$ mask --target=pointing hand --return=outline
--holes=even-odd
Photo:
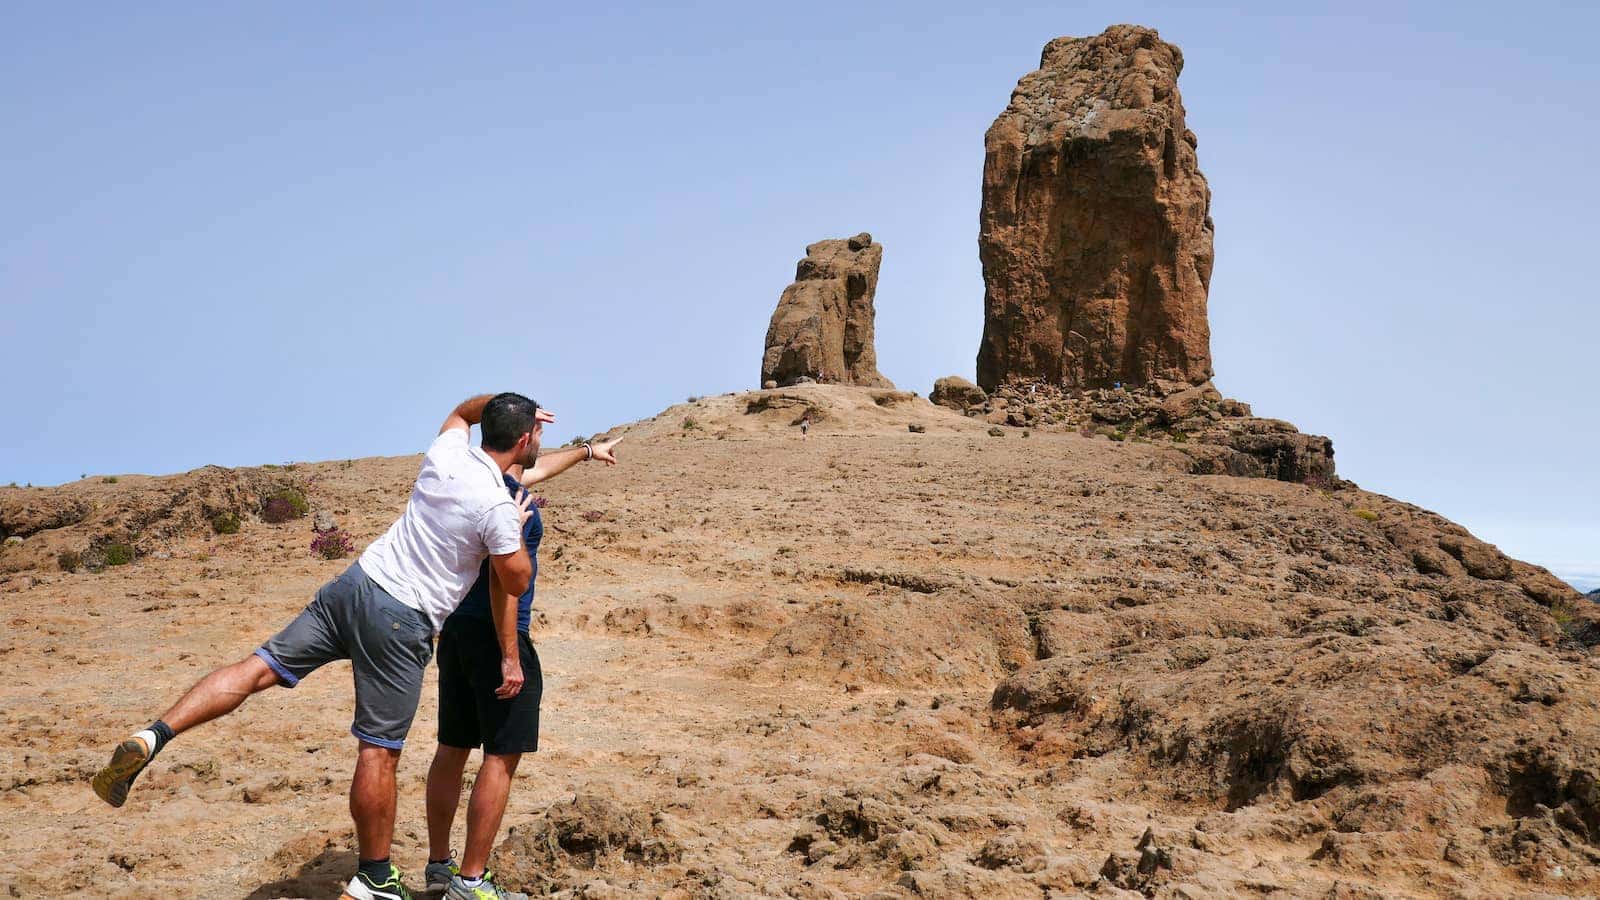
[[[613,448],[624,439],[620,436],[608,441],[593,442],[591,446],[592,454],[592,459],[604,462],[608,465],[615,465],[617,461]]]

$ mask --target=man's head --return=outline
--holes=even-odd
[[[535,401],[514,392],[505,392],[494,396],[485,407],[481,418],[482,446],[487,451],[514,453],[513,463],[530,467],[537,459],[542,433],[542,425],[537,416],[539,406]]]

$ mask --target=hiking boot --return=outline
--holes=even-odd
[[[528,894],[505,891],[494,882],[492,871],[485,871],[481,883],[475,887],[469,887],[458,873],[452,877],[445,895],[446,900],[529,900]]]
[[[121,808],[126,801],[132,782],[151,760],[150,745],[141,737],[134,735],[120,743],[115,750],[109,763],[96,774],[92,781],[93,790],[99,797],[114,808]]]
[[[443,891],[447,890],[452,879],[460,873],[460,867],[453,857],[443,862],[429,862],[425,869],[425,880],[427,891]]]
[[[341,900],[412,900],[412,896],[403,885],[399,869],[391,863],[387,878],[381,882],[375,882],[359,871],[349,882],[341,896]]]

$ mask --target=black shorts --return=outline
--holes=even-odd
[[[494,695],[501,682],[500,664],[501,656],[493,623],[475,617],[460,615],[446,619],[435,654],[439,671],[438,743],[447,746],[467,749],[482,747],[485,753],[499,755],[533,752],[538,748],[539,713],[542,690],[542,675],[537,654],[527,634],[518,635],[524,684],[518,695],[504,701]]]

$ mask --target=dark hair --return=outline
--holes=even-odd
[[[535,401],[514,392],[506,392],[495,395],[485,406],[480,424],[482,435],[482,447],[487,450],[504,451],[512,449],[520,437],[532,430],[535,424],[538,405]]]

